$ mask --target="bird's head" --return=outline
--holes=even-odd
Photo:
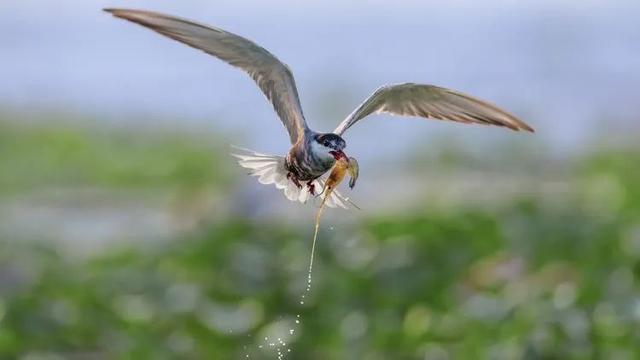
[[[338,135],[333,133],[328,133],[324,134],[319,134],[315,136],[312,145],[313,151],[320,155],[324,157],[331,158],[338,160],[342,158],[347,159],[347,157],[343,151],[346,146],[346,143],[344,139]]]

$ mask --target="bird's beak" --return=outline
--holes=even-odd
[[[337,151],[330,151],[329,153],[337,160],[343,159],[348,161],[349,160],[345,153],[343,151],[339,150]]]

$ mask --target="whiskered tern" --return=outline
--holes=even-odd
[[[311,130],[304,117],[293,75],[289,67],[264,48],[247,39],[221,29],[172,16],[148,11],[125,9],[104,9],[115,16],[141,25],[168,37],[205,52],[249,74],[269,101],[288,132],[292,146],[285,156],[278,156],[263,154],[244,149],[244,154],[235,154],[241,166],[250,169],[262,184],[274,184],[277,188],[282,189],[289,200],[305,202],[324,186],[323,175],[331,169],[337,160],[348,159],[343,150],[347,144],[342,136],[346,130],[368,115],[381,113],[499,126],[517,131],[522,130],[533,132],[532,128],[514,116],[489,103],[456,91],[432,85],[411,83],[388,85],[378,88],[330,133],[322,133]],[[326,201],[326,205],[332,207],[346,207],[347,200],[335,190]]]

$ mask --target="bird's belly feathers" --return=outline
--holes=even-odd
[[[236,153],[232,155],[237,158],[239,163],[242,167],[250,170],[249,174],[256,177],[261,184],[274,184],[276,188],[282,190],[287,198],[292,201],[298,201],[303,203],[310,199],[312,196],[305,186],[299,188],[289,177],[288,174],[293,172],[287,168],[287,157],[259,153],[246,149],[238,148]],[[334,190],[326,201],[326,205],[330,207],[337,207],[347,208],[346,203],[349,201],[343,197],[340,193]],[[317,179],[312,181],[316,189],[322,189],[325,183]],[[311,177],[316,175],[305,174],[307,178]]]
[[[311,154],[308,156],[296,156],[292,153],[289,153],[286,159],[285,165],[288,171],[290,171],[299,181],[309,181],[318,178],[332,168],[335,162],[334,158],[329,160],[316,157]]]

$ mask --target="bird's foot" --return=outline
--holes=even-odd
[[[309,193],[313,196],[315,196],[316,195],[315,190],[315,185],[312,179],[312,181],[307,182],[307,186]]]
[[[302,187],[302,186],[296,177],[290,172],[288,173],[287,174],[287,179],[291,180],[300,190]]]

